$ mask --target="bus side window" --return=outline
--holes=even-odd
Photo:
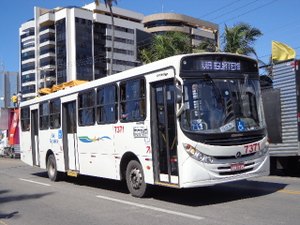
[[[55,99],[50,101],[50,129],[56,129],[60,128],[61,124],[61,113],[60,115],[61,109],[61,103],[60,99]]]
[[[104,87],[98,88],[97,93],[97,104],[96,115],[96,119],[99,124],[110,123],[115,123],[117,120],[117,112],[118,112],[117,108],[118,104],[117,93],[117,89],[116,85],[109,85]]]
[[[87,91],[79,94],[78,97],[78,122],[80,126],[87,126],[94,125],[95,123],[95,93],[94,89]]]
[[[30,129],[30,111],[29,107],[23,107],[25,108],[21,108],[21,127],[22,131],[29,131]]]
[[[39,108],[40,124],[40,130],[47,130],[49,127],[49,103],[48,101],[46,102],[40,103]]]
[[[144,79],[136,79],[134,80],[130,80],[125,82],[121,82],[120,87],[120,97],[121,95],[120,104],[121,108],[120,109],[120,114],[121,112],[120,118],[121,122],[132,121],[139,121],[144,120],[146,116],[145,95],[146,95],[145,90],[145,83]]]

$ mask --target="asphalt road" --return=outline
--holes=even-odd
[[[263,224],[274,225],[281,224],[300,225],[300,177],[285,177],[271,176],[245,181],[232,183],[210,187],[190,189],[175,189],[155,187],[151,197],[142,199],[132,197],[128,192],[124,183],[110,180],[82,176],[78,178],[68,178],[64,181],[52,182],[48,179],[45,171],[29,166],[18,160],[0,158],[0,225],[81,225],[86,224],[91,225],[95,224],[112,225],[120,224],[125,225],[141,225],[146,224],[157,225],[193,225],[197,224],[206,225],[215,225],[219,224],[226,225],[240,224],[259,225]]]

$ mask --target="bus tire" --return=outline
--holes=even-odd
[[[139,162],[135,160],[131,160],[128,164],[127,166],[126,173],[126,181],[128,189],[132,196],[141,198],[142,196],[143,198],[146,194],[148,185],[145,182],[143,170],[141,165]]]
[[[59,172],[57,170],[56,160],[53,154],[49,155],[47,162],[47,168],[48,176],[51,181],[58,181],[59,179]]]

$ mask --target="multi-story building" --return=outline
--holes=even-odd
[[[34,18],[22,24],[19,30],[20,36],[20,64],[21,90],[23,95],[23,99],[28,99],[36,96],[38,89],[73,80],[92,80],[107,76],[107,72],[110,68],[112,43],[112,30],[110,13],[108,8],[103,4],[97,5],[92,3],[81,8],[73,6],[69,7],[50,9],[34,8]],[[136,39],[137,29],[143,30],[143,25],[141,22],[143,18],[142,14],[115,7],[113,8],[115,27],[115,34],[113,66],[112,74],[140,65],[137,60]]]
[[[207,40],[214,42],[218,47],[219,39],[218,41],[219,35],[219,29],[218,25],[210,22],[198,19],[188,16],[180,14],[172,13],[157,13],[159,14],[154,14],[143,17],[144,31],[155,34],[159,34],[164,33],[170,31],[176,31],[188,34],[191,39],[192,46],[198,46],[202,41]]]
[[[14,95],[12,94],[17,94],[19,90],[18,73],[16,72],[0,71],[0,108],[8,108],[13,107],[13,103],[11,101],[11,97]]]
[[[108,75],[111,61],[112,45],[112,33],[111,18],[109,10],[104,4],[96,5],[95,2],[82,7],[68,7],[49,9],[45,9],[37,7],[34,8],[34,18],[22,24],[19,30],[20,38],[20,72],[21,90],[24,100],[35,97],[39,89],[73,80],[94,80]],[[119,8],[114,6],[113,10],[115,26],[115,32],[112,74],[140,65],[137,55],[137,51],[139,44],[150,39],[148,33],[159,33],[167,31],[180,31],[189,34],[193,45],[196,46],[203,40],[209,39],[218,43],[218,25],[183,15],[170,13],[156,14],[144,17],[144,15],[139,13]]]

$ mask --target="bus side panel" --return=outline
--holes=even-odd
[[[33,166],[32,150],[31,139],[31,135],[30,131],[21,131],[20,129],[20,136],[21,156],[21,160],[27,164]]]
[[[39,134],[39,141],[40,161],[40,167],[44,169],[46,169],[47,165],[46,164],[46,160],[47,153],[48,151],[52,151],[54,155],[56,160],[57,170],[60,171],[64,172],[65,170],[64,157],[62,150],[62,141],[59,137],[59,133],[61,133],[57,130],[44,130],[46,131],[41,130]]]
[[[79,163],[80,173],[82,174],[107,178],[116,179],[116,170],[114,152],[114,143],[113,130],[111,125],[97,125],[90,127],[78,127],[78,143],[79,159]]]
[[[145,178],[145,182],[152,184],[154,183],[153,167],[152,158],[151,141],[150,135],[151,133],[149,119],[142,122],[120,123],[114,127],[115,131],[115,154],[121,158],[127,153],[133,153],[138,159],[142,166]],[[120,169],[120,164],[116,166]]]

